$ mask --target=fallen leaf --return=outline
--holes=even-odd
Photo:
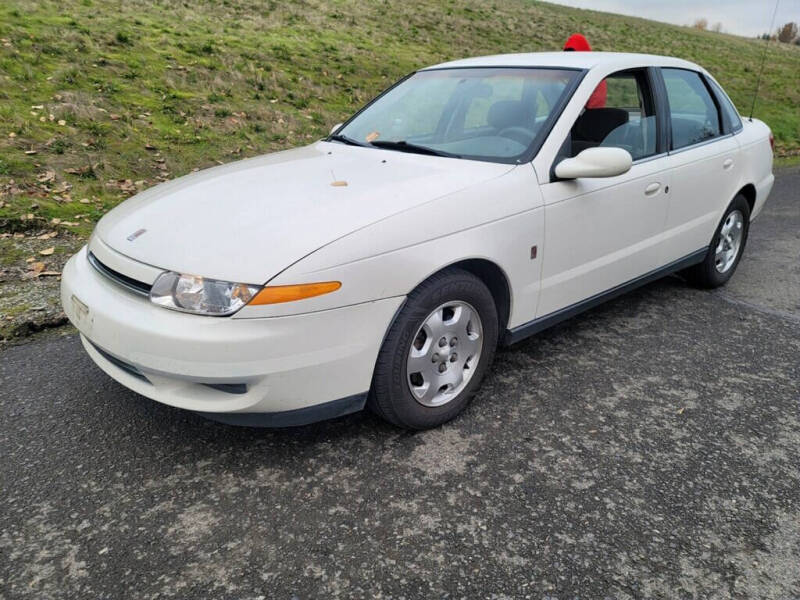
[[[44,256],[48,256],[53,254],[55,249],[54,247],[51,247],[40,251],[39,254]]]
[[[35,273],[39,273],[43,271],[44,270],[46,266],[44,262],[33,262],[32,264],[31,262],[29,269]]]
[[[37,154],[37,151],[33,149],[32,149],[25,151],[25,154],[28,155],[33,155]]]
[[[108,117],[112,120],[118,120],[121,118],[120,115],[114,113],[110,113]]]
[[[43,271],[38,273],[38,276],[60,276],[62,272],[56,271]]]
[[[26,263],[31,263],[35,261],[35,259],[34,257],[30,257],[26,259]]]
[[[78,201],[82,204],[89,204],[90,202],[91,201],[87,198],[82,198]]]
[[[52,218],[51,220],[51,224],[56,225],[60,224],[61,223],[61,219],[59,218]]]
[[[369,144],[380,136],[379,132],[375,131],[373,131],[365,136],[365,139]]]
[[[66,121],[63,119],[61,119],[57,122],[59,126],[64,126],[66,125]]]
[[[16,133],[14,132],[9,132],[8,137],[10,138],[14,138],[16,137]]]
[[[681,407],[677,412],[678,415],[680,415],[684,413],[686,407]]]

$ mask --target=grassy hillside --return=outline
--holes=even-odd
[[[41,272],[58,271],[61,256],[74,248],[103,213],[138,190],[197,168],[311,142],[395,79],[421,66],[459,57],[495,53],[559,49],[570,32],[583,31],[598,50],[639,51],[676,55],[702,63],[723,83],[742,113],[747,111],[764,42],[524,0],[361,1],[305,0],[293,2],[266,0],[89,0],[27,1],[5,0],[0,6],[0,236],[0,286],[24,276],[39,285],[49,285],[29,265],[44,262]],[[800,47],[772,43],[756,113],[773,127],[780,156],[800,155]],[[54,246],[53,254],[38,256],[40,245]]]

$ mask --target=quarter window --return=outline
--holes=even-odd
[[[721,125],[719,111],[709,91],[699,73],[683,69],[661,68],[669,104],[672,136],[672,149],[678,149],[711,139],[721,134]]]
[[[732,102],[718,84],[713,80],[709,78],[708,80],[714,91],[721,109],[724,119],[727,119],[726,128],[726,132],[731,131],[735,132],[742,129],[742,123],[738,112]]]

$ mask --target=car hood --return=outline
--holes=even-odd
[[[135,260],[164,269],[225,280],[261,284],[295,262],[338,238],[402,211],[508,172],[513,165],[420,155],[322,142],[302,148],[271,154],[201,171],[149,189],[120,204],[100,220],[95,234],[111,248]]]

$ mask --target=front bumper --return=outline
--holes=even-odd
[[[86,351],[102,370],[127,387],[147,397],[172,406],[205,413],[227,421],[247,424],[246,413],[272,413],[278,426],[312,421],[316,413],[323,417],[355,411],[363,405],[383,336],[404,298],[398,297],[336,309],[283,317],[243,319],[232,317],[206,317],[167,310],[131,293],[98,273],[89,263],[85,247],[65,264],[62,277],[61,298],[66,315],[79,331]],[[252,419],[253,424],[268,424],[270,419]],[[317,413],[310,408],[325,405]],[[232,418],[229,413],[242,413]]]

